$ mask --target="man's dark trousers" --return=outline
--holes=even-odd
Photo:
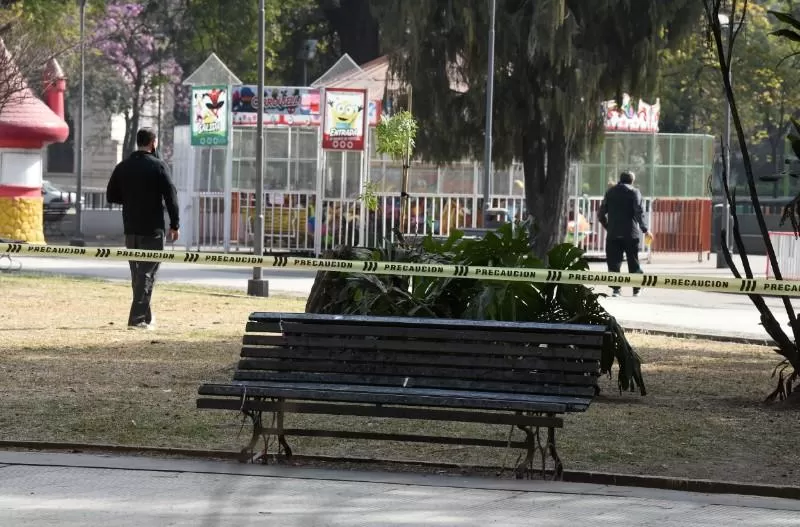
[[[629,273],[642,273],[638,257],[640,240],[637,238],[607,238],[606,243],[606,252],[607,264],[609,272],[620,272],[623,257],[627,258],[628,269]],[[613,292],[619,292],[620,287],[612,287]],[[632,290],[636,293],[641,289],[635,286]]]
[[[151,324],[152,316],[150,305],[156,274],[160,266],[160,262],[129,261],[133,293],[133,297],[127,325],[132,326],[143,323]],[[130,249],[153,250],[164,250],[164,239],[163,235],[152,236],[126,235],[125,239],[126,247]]]

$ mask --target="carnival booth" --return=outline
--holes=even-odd
[[[47,105],[36,96],[21,77],[16,81],[20,89],[11,94],[0,112],[0,237],[30,243],[44,243],[42,181],[44,148],[47,144],[65,142],[70,132],[64,117],[64,93],[66,89],[66,78],[58,63],[53,59],[48,63],[44,76],[44,95]],[[4,46],[0,44],[9,64],[11,58]]]

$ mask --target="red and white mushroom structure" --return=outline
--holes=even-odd
[[[36,96],[20,76],[18,85],[19,89],[10,94],[0,113],[0,238],[31,243],[44,243],[43,220],[43,201],[42,190],[45,147],[50,144],[63,142],[68,138],[69,128],[64,119],[64,103],[66,87],[66,78],[62,69],[55,59],[51,59],[46,66],[43,78],[43,97],[46,103]],[[6,65],[11,64],[10,54],[0,41],[1,52],[6,55]]]

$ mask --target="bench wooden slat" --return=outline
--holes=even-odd
[[[317,337],[290,335],[256,334],[243,335],[242,343],[247,346],[295,346],[328,348],[335,348],[432,352],[444,354],[487,355],[510,355],[547,358],[601,360],[601,348],[590,347],[574,348],[550,346],[544,347],[533,345],[528,346],[516,344],[486,342],[480,344],[417,340],[395,340],[366,338]]]
[[[345,325],[304,324],[289,322],[282,322],[283,334],[313,335],[370,336],[404,339],[438,339],[450,342],[457,341],[479,341],[521,343],[581,345],[602,347],[603,334],[575,334],[557,333],[536,335],[517,331],[504,332],[499,330],[476,330],[460,329],[457,333],[453,329],[417,328],[405,326],[377,326]],[[267,328],[256,322],[248,322],[246,332],[268,332]]]
[[[590,334],[601,335],[605,334],[605,328],[595,325],[556,323],[486,321],[443,319],[404,317],[387,317],[348,315],[336,315],[305,313],[254,312],[249,317],[249,321],[274,324],[274,331],[280,332],[280,323],[293,322],[340,325],[345,324],[353,324],[364,327],[371,326],[385,326],[419,328],[460,329],[473,329],[477,323],[484,328],[496,331],[521,331],[529,334],[538,332],[545,333],[580,334]]]
[[[468,369],[441,367],[403,365],[401,369],[394,365],[387,365],[379,363],[348,363],[317,361],[307,361],[300,359],[241,359],[238,364],[238,370],[249,370],[300,371],[328,373],[351,373],[381,375],[391,375],[407,377],[446,377],[463,379],[505,381],[514,381],[522,383],[547,383],[592,386],[597,385],[597,376],[562,373],[538,373],[482,368],[472,368]]]
[[[442,378],[387,376],[341,373],[324,373],[285,371],[267,371],[237,370],[234,374],[234,381],[314,382],[330,384],[356,384],[360,383],[387,386],[402,386],[405,382],[407,387],[453,389],[475,391],[505,392],[531,394],[554,395],[562,395],[580,397],[593,397],[595,393],[595,386],[532,384],[504,382],[498,382],[482,380],[478,381],[448,378]]]
[[[357,349],[353,350],[308,348],[293,349],[281,347],[254,347],[244,346],[241,351],[241,356],[248,358],[282,358],[295,360],[299,358],[303,360],[341,362],[352,363],[356,362],[367,363],[378,362],[385,365],[448,366],[456,366],[466,368],[491,368],[505,370],[519,369],[545,371],[559,371],[579,373],[589,373],[597,370],[597,361],[582,361],[555,359],[527,358],[492,356],[453,356],[435,355],[431,353],[407,353],[396,351],[369,350]]]
[[[485,409],[529,411],[556,413],[563,413],[568,410],[581,411],[588,407],[590,400],[571,397],[531,396],[502,397],[498,394],[455,392],[447,390],[417,389],[397,388],[393,390],[385,387],[317,384],[288,384],[248,382],[246,386],[233,384],[203,384],[200,389],[200,395],[270,397],[305,400],[392,404],[399,405]]]
[[[419,420],[462,422],[501,425],[519,425],[563,427],[563,419],[554,415],[545,415],[513,412],[424,408],[378,405],[367,405],[350,403],[312,402],[260,399],[247,399],[243,402],[238,398],[228,396],[224,398],[197,398],[197,408],[240,410],[254,410],[272,412],[279,411],[302,414],[391,418]]]

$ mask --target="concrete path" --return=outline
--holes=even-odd
[[[657,289],[649,289],[639,298],[631,298],[631,290],[623,290],[623,297],[602,299],[602,304],[625,326],[630,327],[764,339],[768,337],[759,322],[759,315],[746,296],[740,295]],[[158,280],[165,282],[231,288],[245,293],[247,281],[252,275],[251,269],[238,267],[208,267],[180,264],[168,264],[161,267]],[[59,258],[22,257],[15,259],[23,264],[23,271],[30,271],[118,280],[129,280],[127,262],[99,262]],[[645,272],[657,274],[718,276],[732,276],[727,269],[715,269],[713,260],[698,262],[695,255],[678,256],[664,255],[655,257],[653,263],[644,263]],[[314,271],[294,270],[275,271],[265,267],[265,277],[269,280],[271,293],[306,297],[313,283]],[[773,307],[781,322],[787,325],[788,319],[780,299],[767,299],[768,304]],[[752,266],[762,274],[766,263],[764,257],[753,257]],[[591,265],[592,270],[606,270],[605,263],[597,262]],[[610,289],[600,286],[597,291],[610,293]]]
[[[713,495],[593,485],[403,474],[353,472],[215,462],[62,454],[0,452],[0,524],[18,527],[159,526],[192,527],[271,525],[286,527],[363,526],[572,526],[576,525],[662,527],[697,526],[785,527],[800,526],[800,501],[730,495]]]

